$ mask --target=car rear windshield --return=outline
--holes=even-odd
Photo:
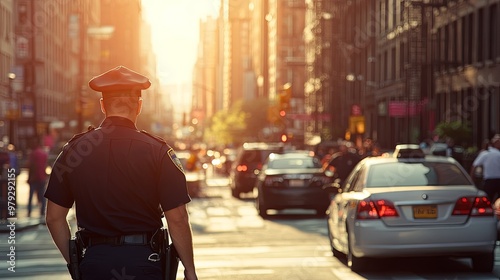
[[[317,168],[321,168],[321,164],[318,159],[311,157],[305,157],[301,158],[296,158],[276,159],[268,163],[268,168],[275,169],[290,169]]]
[[[368,187],[386,187],[409,186],[435,186],[458,185],[472,185],[469,180],[459,167],[451,163],[439,162],[396,162],[394,163],[387,163],[374,165],[370,168],[366,185]]]
[[[262,162],[266,160],[270,153],[277,152],[276,150],[248,150],[250,151],[245,151],[242,157],[241,158],[241,164],[259,164],[264,163]]]

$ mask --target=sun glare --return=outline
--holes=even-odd
[[[144,8],[144,16],[151,26],[153,48],[158,60],[158,68],[161,79],[169,83],[177,83],[190,81],[196,57],[199,37],[199,20],[208,16],[216,17],[218,10],[218,1],[198,0],[143,0],[142,4]]]

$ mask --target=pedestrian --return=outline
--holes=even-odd
[[[475,165],[476,166],[483,166],[483,181],[482,188],[487,194],[491,202],[500,197],[500,134],[495,134],[490,142],[490,147],[488,148],[488,152],[483,153],[481,157],[477,157],[473,164],[473,169]]]
[[[162,214],[166,219],[172,244],[174,244],[184,268],[184,279],[197,280],[193,254],[192,230],[189,221],[187,205],[191,200],[188,192],[184,170],[174,151],[163,139],[143,131],[138,130],[135,124],[142,107],[141,91],[149,88],[151,83],[148,78],[123,66],[120,66],[91,79],[88,85],[94,90],[102,93],[100,104],[105,117],[100,126],[76,135],[64,146],[53,167],[45,195],[48,199],[46,222],[52,238],[66,261],[70,263],[69,247],[70,231],[66,218],[69,209],[75,204],[78,229],[77,236],[85,249],[83,258],[78,266],[82,280],[117,279],[162,279],[162,256],[156,245],[161,240]]]
[[[486,153],[488,153],[490,146],[490,139],[485,139],[483,142],[482,147],[472,164],[469,172],[471,177],[472,177],[475,184],[478,188],[482,188],[483,180],[483,166],[477,164]]]
[[[327,163],[325,168],[332,170],[338,179],[339,178],[342,182],[345,180],[356,165],[361,159],[357,152],[352,148],[352,143],[345,141],[339,146],[339,150],[337,153],[333,154],[329,162]]]
[[[8,146],[7,144],[7,149],[9,156],[9,168],[13,168],[14,170],[15,175],[17,176],[20,174],[20,170],[18,156],[14,145],[13,144],[9,144]]]
[[[46,200],[44,194],[47,181],[47,175],[46,171],[48,160],[48,155],[43,149],[38,139],[34,139],[31,146],[32,150],[29,156],[28,165],[28,177],[29,191],[27,215],[29,218],[31,215],[33,204],[33,198],[35,194],[36,196],[40,211],[40,217],[45,216]]]
[[[497,241],[500,241],[500,198],[498,198],[493,204],[494,213],[497,219]]]

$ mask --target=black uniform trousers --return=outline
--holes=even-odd
[[[485,179],[483,182],[483,189],[487,194],[492,204],[494,203],[497,198],[500,198],[500,178],[497,178],[493,179]]]
[[[113,245],[103,244],[89,247],[86,251],[83,259],[80,264],[80,269],[83,280],[162,280],[162,270],[160,261],[154,262],[147,259],[153,252],[149,245]]]

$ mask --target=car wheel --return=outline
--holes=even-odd
[[[364,258],[360,258],[353,255],[352,251],[350,234],[348,234],[348,244],[347,263],[348,267],[350,267],[353,272],[361,272],[366,271],[367,267],[367,260]]]
[[[491,251],[493,252],[476,255],[472,257],[472,267],[475,272],[490,272],[493,270],[495,262],[495,256],[493,251]]]
[[[238,198],[239,200],[240,196],[240,192],[235,188],[232,188],[231,191],[231,193],[234,198]]]
[[[267,213],[267,208],[266,208],[262,198],[261,196],[257,195],[256,200],[255,198],[256,203],[256,207],[259,215],[263,218],[266,218],[268,216]]]
[[[327,217],[327,227],[330,244],[331,250],[333,254],[333,256],[339,259],[344,256],[341,252],[334,248],[333,241],[334,237],[331,231],[329,223],[329,219]]]

